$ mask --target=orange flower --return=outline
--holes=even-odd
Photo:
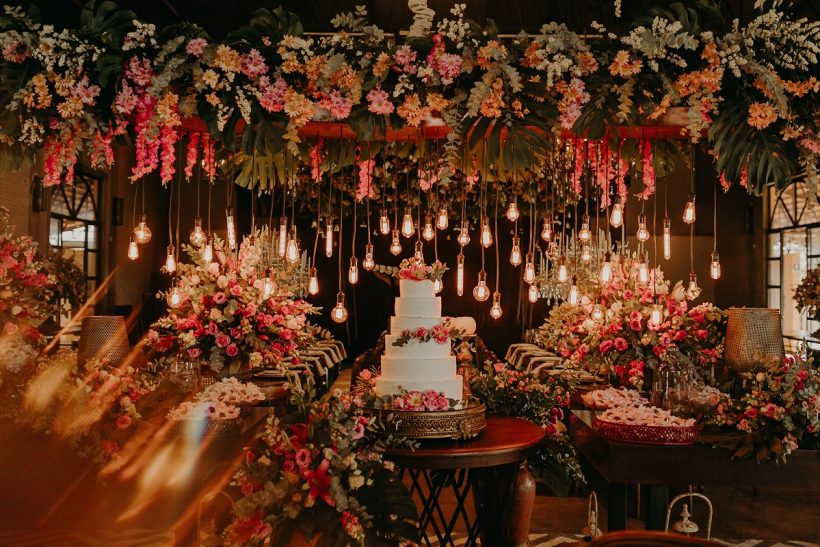
[[[503,95],[503,82],[499,77],[493,82],[490,94],[481,102],[480,111],[483,116],[488,117],[496,118],[500,117],[504,106]]]
[[[802,97],[811,92],[817,93],[820,89],[820,81],[818,81],[816,77],[812,76],[807,80],[802,82],[784,81],[782,83],[787,92],[797,97]]]
[[[619,50],[609,67],[610,73],[615,76],[629,77],[639,73],[642,67],[642,60],[636,60],[631,63],[629,56],[629,52],[625,50]]]
[[[431,112],[429,107],[423,107],[420,99],[418,93],[413,93],[412,95],[406,96],[404,102],[398,107],[397,112],[399,116],[406,120],[411,127],[417,127],[420,125],[424,118],[429,116]]]
[[[754,102],[749,107],[749,115],[747,121],[747,123],[751,126],[761,130],[772,124],[777,118],[777,113],[772,105],[768,103]]]
[[[586,52],[579,52],[577,60],[581,70],[581,74],[587,75],[597,71],[598,67],[597,61],[592,53]]]
[[[430,110],[436,112],[441,112],[447,108],[450,104],[450,101],[440,94],[438,93],[429,93],[427,96],[427,104]]]
[[[476,59],[477,63],[482,69],[487,70],[493,61],[497,61],[505,58],[508,54],[507,48],[502,44],[496,40],[490,40],[487,44],[478,50]]]
[[[373,66],[373,73],[377,78],[381,78],[385,76],[389,70],[392,63],[391,57],[388,53],[382,52],[378,56]]]
[[[230,47],[223,44],[218,47],[214,59],[215,65],[227,72],[233,72],[237,73],[241,71],[242,63],[242,57],[240,53]]]

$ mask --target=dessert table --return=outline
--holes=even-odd
[[[467,535],[466,546],[475,545],[480,536],[482,545],[513,545],[513,531],[516,526],[515,518],[520,515],[514,510],[516,501],[516,483],[520,465],[544,437],[544,430],[536,424],[519,418],[496,416],[487,416],[487,426],[477,437],[467,440],[451,440],[425,441],[417,450],[396,450],[388,452],[387,457],[401,468],[411,481],[410,493],[420,501],[419,526],[423,533],[422,541],[431,546],[429,534],[434,534],[441,546],[455,545],[451,537],[456,524],[460,519],[466,527]],[[454,492],[456,506],[450,514],[440,502],[441,495],[448,488]],[[471,520],[466,504],[471,491],[475,505],[475,514]]]
[[[592,428],[593,411],[575,410],[569,415],[568,432],[572,443],[578,451],[586,475],[597,474],[608,487],[607,499],[608,531],[626,529],[627,511],[627,484],[649,485],[649,502],[645,518],[646,528],[650,530],[664,530],[666,510],[669,499],[668,490],[670,486],[685,487],[691,484],[705,486],[756,487],[781,490],[800,489],[815,482],[820,474],[820,450],[798,450],[789,455],[787,463],[781,466],[773,462],[758,463],[753,459],[732,459],[729,450],[702,445],[670,446],[627,443],[607,440]]]

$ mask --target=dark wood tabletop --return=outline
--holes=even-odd
[[[523,419],[503,416],[487,416],[487,426],[477,437],[467,440],[427,440],[422,442],[420,447],[414,450],[396,450],[388,452],[387,458],[402,467],[409,468],[440,469],[459,469],[492,467],[524,461],[536,445],[541,442],[545,434],[543,429],[535,423]]]

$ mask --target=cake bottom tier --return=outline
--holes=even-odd
[[[458,375],[449,379],[431,381],[429,380],[414,380],[410,381],[404,380],[385,379],[379,376],[375,380],[375,391],[378,396],[393,395],[397,394],[403,389],[410,392],[415,391],[423,391],[434,390],[438,392],[443,392],[448,399],[462,400],[463,394],[463,381],[462,376]]]

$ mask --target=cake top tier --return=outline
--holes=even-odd
[[[421,280],[401,279],[399,283],[400,285],[400,294],[403,298],[407,297],[411,298],[424,297],[435,297],[435,290],[433,282],[429,279]]]

